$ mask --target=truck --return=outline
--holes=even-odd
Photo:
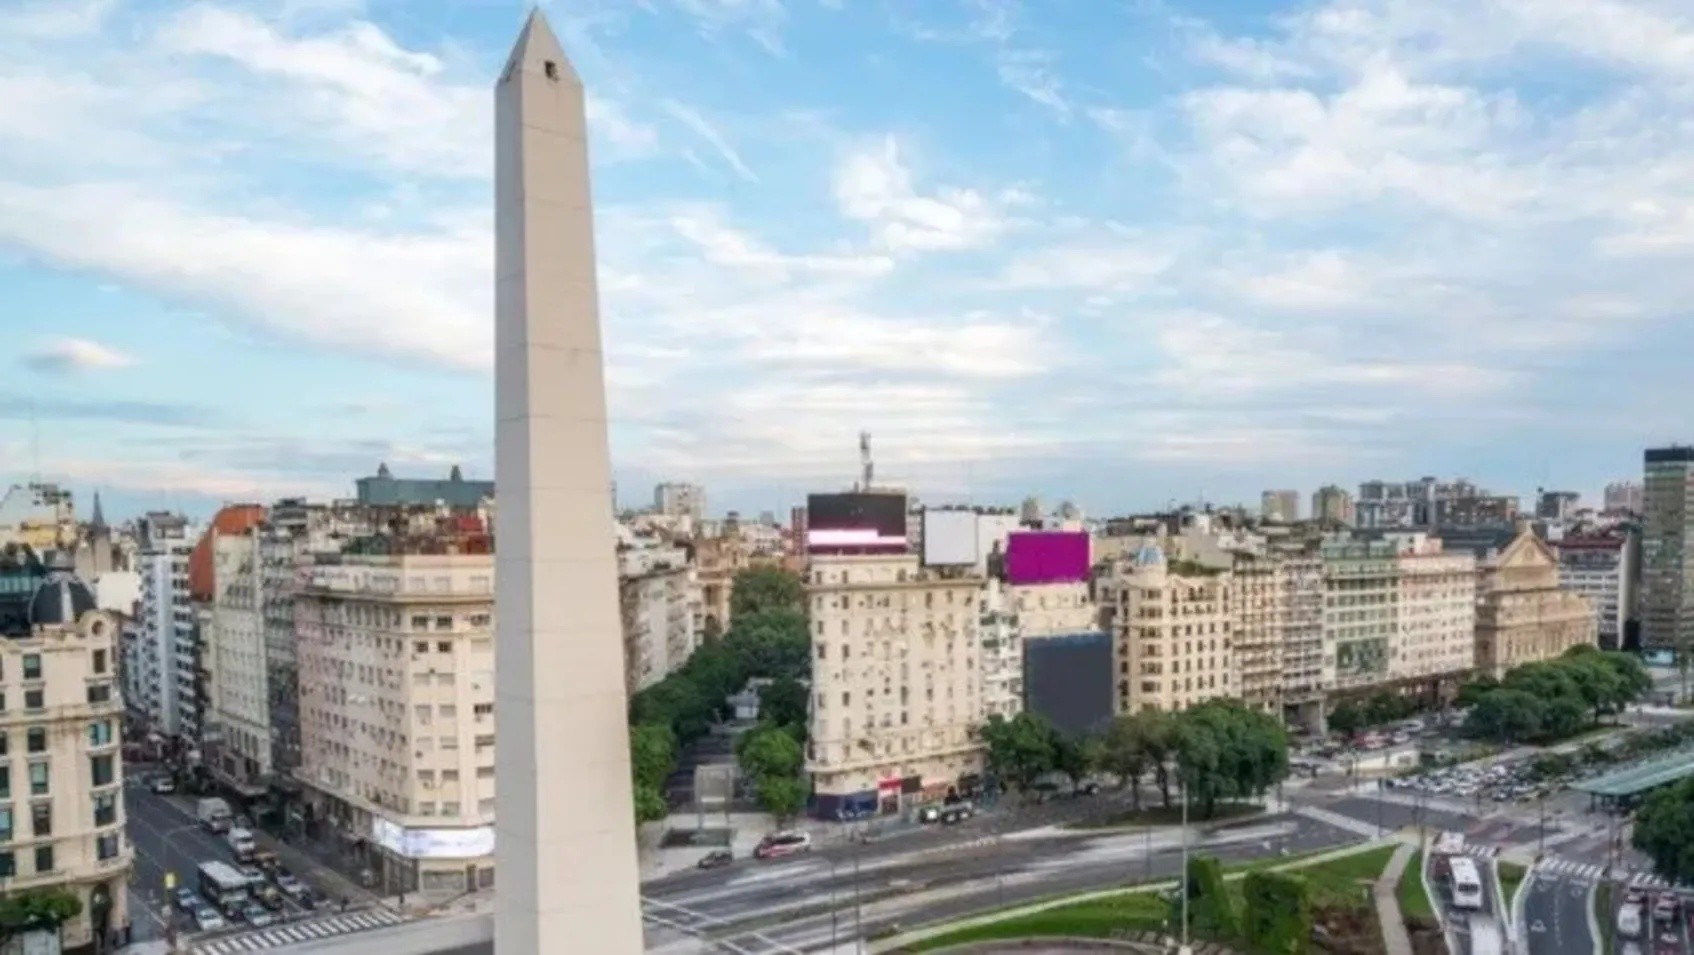
[[[253,833],[247,829],[238,827],[229,829],[226,836],[227,843],[238,861],[245,863],[251,861],[257,851],[257,845]]]
[[[1617,915],[1617,935],[1625,939],[1639,939],[1643,929],[1643,904],[1639,902],[1628,902],[1619,908]]]
[[[249,882],[239,871],[225,862],[213,861],[201,864],[198,869],[198,886],[201,897],[220,911],[226,911],[244,906],[248,899]]]
[[[230,827],[232,816],[231,810],[226,800],[218,797],[206,797],[199,800],[197,804],[196,818],[201,825],[211,832],[220,833],[227,831]]]

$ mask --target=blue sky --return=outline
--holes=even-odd
[[[716,507],[781,510],[803,491],[851,479],[860,428],[873,431],[879,472],[934,500],[1074,499],[1096,513],[1377,477],[1462,474],[1501,490],[1599,486],[1638,473],[1642,446],[1694,437],[1687,410],[1693,397],[1694,14],[1681,0],[1209,0],[1203,1],[583,0],[544,4],[588,88],[614,462],[626,502],[660,477],[704,482]],[[12,347],[0,380],[0,482],[40,475],[103,494],[118,513],[302,493],[340,495],[383,460],[400,473],[488,472],[491,459],[491,83],[527,8],[504,0],[9,0],[0,22],[0,319]]]

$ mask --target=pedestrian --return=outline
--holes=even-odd
[[[345,913],[348,904],[345,895],[339,898],[339,912]]]

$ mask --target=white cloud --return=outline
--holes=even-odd
[[[1069,117],[1071,106],[1063,92],[1063,83],[1054,67],[1054,57],[1049,52],[1033,50],[1008,50],[999,55],[997,67],[1000,79],[1005,85],[1063,117]]]
[[[116,4],[116,0],[25,0],[12,6],[4,15],[6,31],[14,35],[44,39],[60,39],[93,33],[100,28]]]
[[[839,211],[848,218],[868,223],[878,244],[892,252],[954,250],[987,247],[1008,228],[1005,208],[1023,200],[1022,194],[1011,190],[992,197],[971,189],[941,188],[932,195],[921,195],[915,188],[911,173],[901,160],[899,142],[890,134],[874,145],[851,153],[837,167],[834,178],[834,194]]]
[[[673,0],[676,7],[682,12],[693,17],[699,22],[702,32],[709,34],[726,29],[739,29],[771,54],[783,54],[780,31],[787,15],[781,0]]]
[[[25,353],[25,364],[38,370],[59,373],[69,373],[118,369],[135,364],[132,357],[98,342],[82,338],[63,337],[49,340]]]
[[[662,105],[666,112],[696,134],[715,150],[727,165],[742,179],[749,182],[758,182],[758,177],[743,160],[739,153],[723,134],[697,111],[673,100],[665,100]]]
[[[633,119],[623,105],[618,102],[589,92],[585,99],[586,117],[592,130],[619,155],[636,156],[649,156],[655,151],[659,143],[658,131],[652,126]]]
[[[678,235],[698,246],[707,261],[722,265],[763,271],[776,277],[783,277],[792,272],[803,272],[861,276],[875,276],[885,274],[893,268],[893,261],[887,255],[870,255],[784,254],[771,249],[751,236],[723,225],[712,212],[702,209],[689,209],[672,216],[671,222]]]

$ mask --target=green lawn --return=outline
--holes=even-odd
[[[1173,916],[1161,893],[1144,890],[1125,892],[1098,899],[1058,906],[1039,912],[948,932],[902,947],[907,951],[929,951],[969,942],[1038,937],[1074,937],[1107,938],[1143,931],[1160,931]],[[1370,908],[1369,884],[1380,875],[1397,847],[1388,845],[1309,865],[1298,864],[1288,872],[1306,879],[1311,886],[1314,905],[1352,908]],[[1230,875],[1291,863],[1286,859],[1269,859],[1241,865],[1232,870]],[[1243,903],[1241,878],[1231,878],[1226,884],[1239,911]]]
[[[1396,895],[1404,918],[1418,917],[1435,920],[1435,912],[1424,886],[1422,875],[1424,857],[1421,850],[1414,854],[1407,866],[1396,889]]]
[[[1138,892],[1061,906],[1024,916],[958,930],[904,946],[904,950],[917,952],[928,951],[970,942],[1048,936],[1107,938],[1126,933],[1161,930],[1171,917],[1169,905],[1157,892]]]
[[[1502,909],[1509,914],[1517,888],[1527,874],[1524,866],[1509,862],[1498,862],[1498,869],[1503,894],[1502,903]]]

